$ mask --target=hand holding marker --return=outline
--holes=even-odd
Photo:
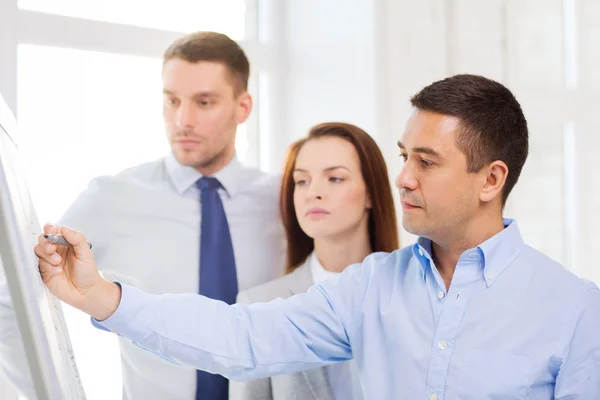
[[[45,238],[52,243],[59,245],[68,246],[72,247],[72,245],[66,241],[62,235],[58,234],[45,234],[44,237]],[[92,248],[92,244],[88,242],[88,245],[90,249]]]

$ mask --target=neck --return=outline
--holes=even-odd
[[[229,148],[224,149],[222,153],[217,155],[215,158],[208,163],[204,165],[195,168],[197,171],[204,176],[211,176],[215,174],[227,166],[232,160],[235,154],[235,148],[231,148],[227,147]]]
[[[444,235],[448,240],[432,241],[432,256],[435,264],[446,285],[448,291],[457,264],[461,255],[467,250],[474,248],[502,231],[504,227],[501,216],[489,217],[484,216],[469,223],[468,228],[456,236]]]
[[[334,238],[320,238],[314,240],[314,248],[315,254],[322,266],[327,270],[333,272],[341,272],[351,264],[361,263],[372,251],[366,226],[360,234],[355,234],[350,237]]]

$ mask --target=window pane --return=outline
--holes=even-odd
[[[210,30],[224,33],[236,40],[245,39],[245,21],[246,11],[245,0],[171,0],[167,1],[123,0],[18,0],[19,8],[47,13],[87,19],[159,29],[178,32],[190,32],[202,30]]]
[[[21,131],[21,147],[28,158],[27,165],[33,199],[41,221],[56,220],[94,176],[107,174],[115,174],[128,167],[159,158],[168,152],[169,147],[163,131],[162,112],[161,60],[157,59],[32,45],[20,45],[18,53],[18,114]],[[69,181],[50,179],[68,169]],[[41,193],[61,193],[58,198],[43,198]],[[69,170],[69,165],[82,166],[73,171]]]
[[[126,168],[162,157],[169,152],[162,117],[162,92],[161,71],[162,63],[160,59],[23,44],[18,48],[18,115],[20,127],[19,147],[27,160],[24,164],[33,201],[41,223],[57,221],[94,176],[118,173]],[[64,311],[83,384],[89,399],[121,399],[121,370],[116,337],[94,329],[83,314],[65,306]],[[236,144],[239,159],[244,162],[249,147],[245,124],[239,127]]]

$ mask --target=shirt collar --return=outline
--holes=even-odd
[[[482,243],[475,248],[467,250],[461,257],[466,256],[473,258],[480,258],[483,269],[484,279],[488,288],[520,252],[523,248],[525,244],[520,233],[517,223],[514,219],[503,219],[504,229],[500,232]],[[420,236],[412,248],[413,253],[419,262],[421,269],[421,276],[424,282],[426,279],[427,269],[431,267],[432,260],[431,253],[431,240]]]
[[[421,273],[420,275],[423,281],[427,281],[426,280],[427,269],[430,268],[432,260],[431,255],[431,240],[424,237],[419,237],[416,242],[412,247],[413,254],[418,261],[421,268]]]
[[[203,175],[193,168],[180,164],[172,152],[164,158],[165,167],[171,183],[178,193],[182,194],[191,188],[196,186],[195,184]],[[222,169],[213,175],[219,181],[229,197],[233,197],[237,192],[239,188],[242,165],[235,155],[232,160]]]
[[[333,277],[339,275],[340,273],[329,271],[324,268],[316,255],[315,251],[308,257],[313,280],[315,284]]]
[[[488,288],[504,270],[517,256],[523,249],[525,245],[516,221],[512,219],[504,219],[503,221],[505,228],[500,232],[491,238],[487,240],[478,246],[482,252],[484,257],[484,277]]]

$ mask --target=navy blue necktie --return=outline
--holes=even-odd
[[[235,303],[238,292],[236,269],[232,243],[228,222],[218,190],[222,186],[217,179],[210,177],[204,177],[195,182],[201,193],[201,220],[199,293],[210,298],[221,300],[229,304]],[[216,375],[201,371],[197,371],[197,381],[196,400],[228,400],[228,380],[220,375]]]

